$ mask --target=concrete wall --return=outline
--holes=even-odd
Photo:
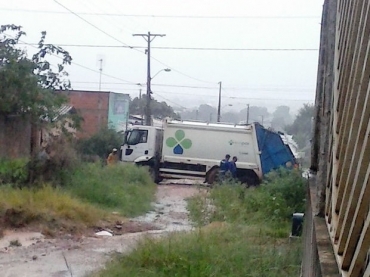
[[[31,126],[28,120],[21,117],[10,117],[0,116],[0,158],[14,158],[29,157],[31,152]]]
[[[69,99],[69,103],[74,107],[79,115],[83,117],[83,121],[81,124],[81,130],[77,134],[77,138],[86,138],[91,136],[96,133],[102,128],[108,126],[108,119],[109,97],[110,92],[88,91],[72,90],[70,91],[66,91],[60,92],[66,95]]]

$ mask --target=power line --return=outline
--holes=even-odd
[[[287,101],[308,102],[314,102],[314,100],[313,99],[309,99],[285,98],[261,98],[251,97],[243,96],[245,97],[233,96],[224,96],[221,98],[225,99],[225,98],[229,99],[240,100],[250,100],[271,101]],[[187,96],[192,97],[196,96],[200,97],[201,95],[202,97],[215,98],[219,96],[215,94],[214,95],[206,94],[191,94],[182,92],[164,91],[158,90],[154,90],[153,93],[154,97],[159,94],[158,93],[162,94],[181,95],[184,97]],[[109,88],[105,87],[106,90],[115,90],[118,88]],[[130,90],[131,91],[136,91],[138,90],[130,89],[125,89],[124,91]],[[87,89],[82,87],[78,89]]]
[[[107,13],[85,12],[79,12],[80,15],[95,16],[101,16],[124,17],[138,17],[161,18],[168,18],[191,19],[320,19],[320,16],[311,15],[295,16],[251,16],[247,15],[243,16],[222,16],[217,15],[213,16],[203,15],[165,15],[143,14],[134,14],[112,13]],[[1,11],[20,12],[38,13],[61,14],[69,14],[68,12],[49,10],[41,10],[19,9],[12,9],[2,8]]]
[[[57,1],[58,0],[54,0],[54,2],[55,2],[71,13],[75,15],[79,18],[93,27],[98,30],[102,32],[108,36],[128,47],[132,48],[132,49],[141,53],[145,54],[147,54],[141,51],[136,48],[133,48],[127,44],[123,42],[111,35],[106,32],[92,23],[82,17],[78,14],[73,11]],[[157,59],[153,57],[150,57],[154,60],[161,64],[167,66],[165,67],[169,68],[175,72],[192,79],[202,82],[209,83],[214,83],[212,82],[204,81],[190,76],[174,68],[169,66]]]
[[[240,90],[261,91],[289,91],[287,90],[294,92],[306,92],[313,91],[316,89],[304,88],[291,88],[277,87],[263,88],[243,87],[223,87],[223,90],[227,89],[228,90]],[[219,89],[215,86],[216,87],[206,86],[197,86],[185,85],[163,84],[152,84],[152,86],[167,87],[185,88],[196,89],[215,90]],[[128,83],[114,82],[102,82],[102,84],[109,85],[128,85],[133,86],[133,85],[137,86],[139,84],[135,83],[129,84]],[[73,81],[73,83],[82,84],[96,84],[99,82],[89,81]]]
[[[53,1],[68,11],[82,20],[86,23],[113,39],[118,42],[130,48],[132,47],[122,41],[113,36],[106,32],[102,29],[85,19],[81,16],[73,11],[56,0]]]
[[[318,48],[227,48],[205,47],[184,47],[164,46],[152,46],[151,49],[172,50],[188,50],[211,51],[318,51]],[[138,46],[116,45],[102,45],[82,44],[54,44],[63,47],[72,47],[95,48],[118,48],[141,49],[147,49],[143,46]],[[32,45],[37,45],[37,43],[32,43]]]
[[[113,76],[109,74],[103,73],[98,70],[93,69],[80,64],[75,62],[71,61],[71,64],[85,69],[93,72],[98,73],[104,76],[121,81],[126,83],[127,84],[136,84],[135,82],[129,81],[126,80],[118,77]],[[39,48],[31,44],[29,44],[21,40],[18,40],[23,44],[28,45],[34,48],[39,49]],[[49,53],[49,54],[58,58],[59,59],[63,59],[63,58],[53,53]],[[5,35],[10,37],[15,38],[14,36],[7,34],[4,33]]]

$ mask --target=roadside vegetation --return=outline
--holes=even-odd
[[[305,204],[305,182],[298,171],[291,171],[279,170],[269,175],[264,184],[259,187],[246,189],[243,185],[231,183],[216,186],[208,192],[189,199],[189,207],[191,218],[197,227],[192,233],[175,233],[163,239],[145,239],[130,255],[117,257],[101,272],[97,276],[129,276],[140,276],[144,277],[159,276],[256,276],[272,277],[299,276],[300,272],[301,252],[301,239],[289,239],[291,214],[295,212],[303,212]]]
[[[74,168],[62,167],[57,170],[54,166],[50,165],[53,170],[53,178],[44,181],[38,177],[35,182],[29,183],[28,172],[30,164],[27,160],[13,160],[9,161],[1,160],[0,165],[0,225],[4,228],[8,227],[15,228],[40,225],[42,229],[51,233],[61,229],[67,232],[77,232],[83,228],[95,226],[102,221],[114,221],[119,216],[124,217],[130,217],[145,213],[151,208],[149,204],[153,201],[156,187],[146,170],[135,166],[118,164],[114,166],[107,166],[100,162],[93,163],[81,162],[73,163]],[[48,164],[34,168],[32,173],[40,177],[43,173],[47,176],[50,169]],[[117,216],[112,216],[112,212],[117,212]]]
[[[75,170],[71,172],[70,180],[66,187],[71,194],[90,203],[105,209],[114,210],[127,217],[133,217],[145,213],[151,208],[150,204],[154,199],[154,195],[156,187],[145,168],[138,167],[130,164],[111,166],[105,166],[100,163],[86,163],[81,165]]]

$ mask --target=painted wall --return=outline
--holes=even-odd
[[[125,94],[110,92],[109,97],[109,101],[108,122],[109,126],[113,128],[117,131],[124,131],[127,129],[129,117],[129,103],[130,99],[128,94]]]

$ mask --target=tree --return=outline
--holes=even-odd
[[[285,126],[285,131],[293,136],[298,145],[301,149],[307,146],[308,145],[312,135],[311,130],[312,132],[312,118],[314,115],[314,109],[315,109],[314,105],[310,104],[304,104],[304,106],[303,107],[299,109],[298,114],[293,123]]]
[[[65,70],[65,66],[71,64],[72,59],[69,53],[60,47],[49,44],[45,44],[46,32],[43,30],[37,49],[38,51],[30,58],[28,58],[26,51],[20,49],[19,44],[21,37],[26,35],[21,26],[13,25],[2,25],[0,28],[0,96],[2,100],[0,103],[0,115],[8,116],[10,115],[27,116],[33,124],[39,123],[41,116],[46,120],[51,121],[57,115],[57,108],[66,102],[66,98],[59,94],[54,93],[55,88],[61,90],[70,88],[70,83],[67,78],[68,74]],[[55,56],[61,59],[61,62],[56,64],[57,70],[54,70],[51,64],[47,59],[50,56]]]
[[[275,129],[281,131],[283,130],[286,125],[291,123],[292,121],[292,117],[290,113],[290,107],[286,106],[278,106],[274,112],[273,113],[273,117],[271,122],[271,126]]]
[[[160,102],[154,99],[151,99],[151,104],[150,102],[152,115],[156,118],[162,119],[166,117],[177,118],[179,117],[174,111],[172,107],[170,106],[165,102],[164,101]],[[147,102],[146,94],[141,98],[137,98],[139,97],[134,98],[130,103],[130,114],[141,115],[145,115],[145,111]]]

